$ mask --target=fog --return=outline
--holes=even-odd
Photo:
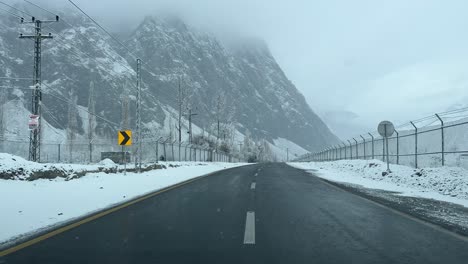
[[[76,3],[105,26],[113,30],[121,29],[130,30],[147,14],[173,13],[180,16],[192,26],[212,32],[224,39],[235,38],[239,36],[257,37],[265,40],[280,65],[290,79],[304,95],[311,107],[342,137],[353,136],[360,131],[374,130],[378,121],[386,119],[399,123],[451,108],[464,106],[468,98],[467,57],[468,38],[466,37],[468,2],[461,0],[444,1],[418,0],[409,1],[405,0],[382,1],[368,0],[331,0],[327,1],[295,0],[144,0],[138,1],[76,0]],[[70,6],[68,1],[50,1],[46,4]]]

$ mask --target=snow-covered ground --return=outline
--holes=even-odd
[[[444,167],[415,169],[407,166],[395,165],[390,165],[391,173],[387,175],[382,174],[386,171],[386,163],[379,160],[339,160],[341,161],[324,162],[287,163],[292,166],[309,171],[317,176],[331,181],[348,183],[360,185],[367,188],[378,189],[402,193],[399,195],[427,198],[460,204],[468,208],[468,170],[458,167]]]
[[[186,180],[222,169],[245,165],[240,163],[215,163],[193,162],[161,162],[162,165],[166,165],[167,169],[159,169],[138,174],[134,173],[114,173],[106,174],[105,172],[91,173],[78,179],[66,180],[66,178],[40,179],[34,181],[16,180],[0,180],[0,210],[1,214],[0,237],[0,244],[25,235],[108,207]],[[108,167],[117,166],[110,161],[94,165],[35,164],[14,156],[6,154],[0,154],[0,168],[7,169],[21,168],[30,171],[52,166],[69,168],[71,172],[81,169],[91,169],[101,167]],[[17,161],[11,160],[12,156]]]

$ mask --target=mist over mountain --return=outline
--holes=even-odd
[[[121,35],[128,50],[117,43],[81,14],[67,11],[61,15],[63,21],[45,25],[43,31],[52,33],[54,38],[43,42],[43,54],[42,75],[44,86],[43,104],[46,110],[43,116],[53,127],[64,130],[70,127],[67,103],[59,98],[65,98],[75,101],[78,108],[89,109],[90,87],[94,83],[95,112],[107,120],[96,119],[95,133],[101,138],[113,138],[116,130],[122,126],[122,98],[130,98],[129,127],[134,128],[136,68],[135,56],[142,59],[142,83],[143,97],[142,119],[145,135],[175,137],[174,127],[178,114],[178,84],[187,93],[184,114],[190,108],[198,114],[193,119],[195,134],[206,133],[216,136],[216,123],[219,118],[223,128],[223,139],[230,138],[230,144],[236,144],[247,134],[256,140],[266,140],[274,146],[276,140],[282,138],[311,151],[336,142],[336,138],[307,104],[303,96],[286,76],[263,41],[256,39],[244,39],[227,45],[210,34],[191,27],[175,16],[148,16],[130,33]],[[28,32],[32,30],[9,17],[1,16],[0,21],[4,26],[0,28],[0,75],[11,77],[30,77],[32,70],[32,42],[18,39],[18,32]],[[15,89],[7,89],[9,100],[19,99],[25,109],[30,109],[30,93],[24,90],[29,82],[8,80],[2,83]],[[80,114],[73,129],[77,135],[85,135],[88,130],[86,115]],[[187,118],[183,117],[184,135],[187,128]]]

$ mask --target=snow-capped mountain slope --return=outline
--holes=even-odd
[[[190,106],[198,115],[193,118],[195,134],[205,131],[216,136],[217,115],[223,128],[220,137],[225,138],[227,132],[235,141],[241,141],[248,130],[254,139],[265,139],[274,145],[277,138],[284,138],[310,151],[335,142],[336,138],[321,120],[312,111],[302,96],[284,74],[263,42],[248,42],[228,48],[211,35],[192,29],[177,18],[166,18],[146,17],[125,42],[132,54],[112,40],[91,22],[76,12],[68,11],[62,15],[62,22],[44,25],[43,31],[54,35],[54,39],[45,40],[43,44],[43,60],[42,65],[44,118],[52,125],[60,129],[72,128],[79,135],[87,134],[88,126],[83,114],[77,114],[77,123],[69,126],[69,104],[75,103],[79,108],[88,109],[90,98],[90,83],[94,82],[95,113],[102,117],[96,119],[95,135],[102,138],[115,138],[115,130],[122,127],[122,102],[129,97],[128,127],[134,128],[135,121],[136,69],[135,56],[143,60],[142,75],[143,104],[142,119],[145,134],[156,136],[167,136],[169,132],[175,134],[175,126],[177,118],[178,78],[187,95],[185,107]],[[30,77],[32,70],[32,42],[18,39],[18,32],[30,33],[32,28],[19,24],[14,18],[2,16],[0,20],[5,26],[0,28],[0,76],[19,77]],[[21,99],[25,108],[29,110],[30,94],[27,90],[30,81],[1,80],[2,85],[15,88],[8,90],[8,100]],[[184,116],[183,121],[184,138],[186,138],[187,120]]]

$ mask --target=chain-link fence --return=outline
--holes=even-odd
[[[82,141],[48,142],[42,141],[40,148],[40,162],[47,163],[78,163],[82,164],[99,162],[107,157],[117,163],[130,162],[135,162],[135,157],[136,146],[118,146],[115,141],[108,141],[92,141],[91,143]],[[225,153],[215,148],[203,147],[186,143],[159,141],[142,141],[142,162],[175,161],[223,162],[240,162],[240,160],[229,153]],[[0,139],[0,152],[8,153],[28,159],[29,157],[29,140],[24,140]]]
[[[389,161],[392,163],[410,166],[417,168],[422,167],[454,166],[468,168],[468,109],[459,109],[412,121],[397,127],[394,134],[388,138]],[[385,161],[386,157],[385,140],[375,132],[363,134],[357,137],[344,141],[340,144],[328,147],[318,152],[305,154],[295,161],[329,161],[347,159],[378,159]]]

